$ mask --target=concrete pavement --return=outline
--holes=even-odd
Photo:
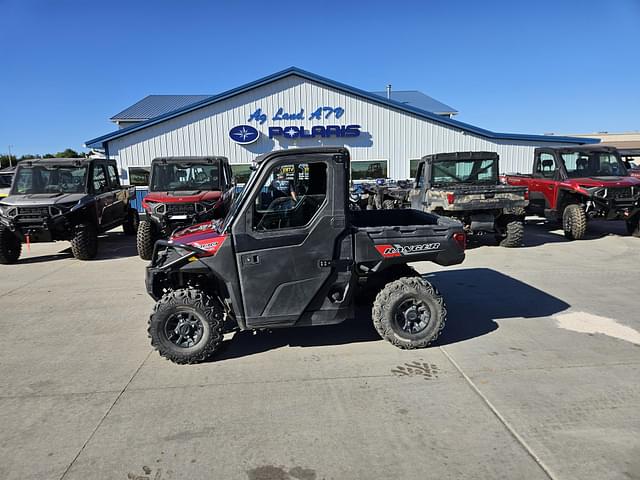
[[[145,325],[153,303],[144,291],[143,262],[136,257],[132,239],[111,231],[101,244],[99,260],[79,263],[65,250],[66,244],[36,244],[18,265],[0,267],[0,474],[1,479],[222,479],[277,480],[427,478],[640,479],[640,348],[632,332],[640,332],[638,301],[640,239],[623,236],[621,224],[592,224],[589,239],[570,243],[543,225],[527,225],[527,246],[516,250],[489,246],[471,249],[463,266],[440,268],[430,264],[416,265],[445,295],[449,312],[448,324],[436,347],[415,351],[400,351],[378,338],[365,314],[345,325],[238,334],[215,361],[197,366],[175,366],[151,351]]]

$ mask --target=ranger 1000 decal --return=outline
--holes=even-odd
[[[438,250],[441,244],[438,242],[436,243],[420,244],[403,246],[398,244],[392,245],[390,244],[376,245],[376,248],[381,255],[386,258],[395,257],[414,254],[426,251]]]

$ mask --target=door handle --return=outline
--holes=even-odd
[[[547,188],[549,190],[553,190],[553,186],[552,185],[548,185]]]
[[[258,264],[260,263],[260,259],[259,255],[255,254],[251,255],[247,255],[242,257],[242,261],[243,265],[253,265]]]

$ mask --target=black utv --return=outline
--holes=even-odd
[[[424,156],[419,163],[414,187],[409,194],[409,202],[412,208],[434,213],[454,218],[462,222],[468,234],[494,234],[503,247],[517,247],[523,245],[525,208],[528,204],[528,195],[527,188],[501,184],[499,180],[499,155],[494,152],[457,152]]]
[[[9,195],[0,201],[0,264],[14,263],[20,258],[22,243],[48,242],[62,240],[70,241],[73,255],[78,259],[87,260],[96,257],[98,234],[122,225],[126,234],[135,235],[138,214],[130,205],[130,200],[135,198],[135,187],[121,187],[116,164],[113,160],[83,158],[71,159],[54,158],[50,159],[27,160],[20,162],[17,168]]]
[[[377,295],[372,306],[373,324],[382,337],[400,348],[423,348],[436,339],[444,326],[446,311],[443,298],[434,287],[408,266],[408,262],[431,261],[441,265],[459,264],[464,258],[465,235],[461,223],[447,218],[413,210],[389,210],[351,211],[348,206],[350,166],[349,152],[343,148],[314,148],[273,152],[256,160],[256,168],[225,219],[192,226],[156,244],[151,264],[147,267],[146,282],[148,293],[157,301],[148,328],[153,346],[165,357],[177,363],[192,363],[204,360],[220,350],[224,333],[239,330],[255,330],[269,328],[336,324],[353,317],[355,301],[359,294],[373,289]],[[288,180],[279,179],[283,171],[305,172]]]

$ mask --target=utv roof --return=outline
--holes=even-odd
[[[22,165],[26,165],[30,166],[35,165],[41,165],[45,166],[52,165],[86,165],[90,163],[96,159],[90,158],[80,157],[82,158],[53,158],[33,159],[29,159],[23,160],[19,162],[18,166]]]
[[[349,151],[343,147],[311,147],[307,148],[296,148],[277,150],[259,156],[253,161],[256,163],[263,163],[266,159],[279,156],[319,154],[332,154],[349,156]]]
[[[595,152],[593,151],[602,152],[615,152],[618,150],[614,147],[610,146],[605,146],[597,144],[592,145],[578,145],[572,146],[570,145],[554,147],[542,147],[536,148],[536,151],[540,150],[549,149],[559,151],[576,151]]]
[[[227,157],[219,156],[184,156],[180,157],[158,157],[152,160],[152,164],[155,163],[211,163],[221,161],[228,161]]]
[[[498,159],[499,157],[497,152],[478,151],[468,152],[457,152],[433,154],[422,157],[422,160],[430,162],[451,161],[478,160],[489,159]]]

